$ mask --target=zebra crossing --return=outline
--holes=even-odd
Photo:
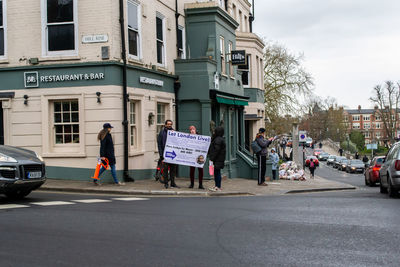
[[[58,206],[80,204],[86,204],[105,203],[109,203],[115,201],[125,201],[123,202],[132,201],[142,201],[149,200],[149,198],[127,197],[117,197],[119,198],[103,199],[80,199],[64,201],[46,201],[32,202],[21,204],[0,204],[0,210],[4,210],[22,208],[26,208],[38,206],[44,206],[42,207],[51,206]]]

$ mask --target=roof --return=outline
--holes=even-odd
[[[374,114],[375,110],[373,109],[346,109],[345,111],[350,114]]]

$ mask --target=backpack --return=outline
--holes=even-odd
[[[252,140],[251,147],[253,151],[253,153],[258,154],[260,151],[261,153],[262,148],[260,146],[255,139],[253,142]]]
[[[310,168],[314,168],[314,161],[312,161],[314,160],[310,161]]]

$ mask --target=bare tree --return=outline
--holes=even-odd
[[[393,142],[396,136],[396,128],[398,120],[397,112],[399,112],[400,96],[400,83],[395,84],[394,82],[390,81],[386,81],[383,86],[379,85],[376,85],[373,90],[373,95],[370,99],[378,108],[379,114],[383,122],[385,134],[388,142]]]
[[[265,64],[264,69],[265,106],[266,118],[271,119],[279,117],[283,114],[288,114],[298,112],[301,108],[301,100],[311,95],[314,83],[311,74],[306,71],[302,65],[303,55],[296,55],[291,53],[283,46],[276,43],[267,42],[265,50],[264,59]]]

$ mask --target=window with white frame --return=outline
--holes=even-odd
[[[360,129],[360,123],[353,123],[352,126],[353,129]]]
[[[43,21],[44,19],[43,28],[45,33],[46,43],[46,49],[45,53],[48,55],[72,55],[76,54],[77,48],[77,0],[42,0],[44,8]]]
[[[363,128],[366,129],[370,129],[371,127],[370,123],[363,123]]]
[[[221,72],[222,74],[226,74],[226,68],[225,51],[225,42],[223,37],[221,35],[220,38],[220,54],[221,68]]]
[[[363,121],[370,121],[370,115],[364,115],[363,117]]]
[[[260,63],[260,88],[263,89],[264,89],[264,71],[263,64],[263,60],[260,56],[259,65]]]
[[[1,58],[5,57],[6,53],[6,10],[5,6],[6,6],[5,0],[0,0],[0,58]]]
[[[139,101],[130,101],[129,119],[130,133],[130,143],[131,147],[136,148],[140,147],[139,146],[138,129],[139,112],[139,108],[140,104]]]
[[[228,54],[229,52],[229,73],[230,77],[234,78],[234,70],[232,62],[232,56],[233,44],[230,40],[229,42],[228,49],[229,49]]]
[[[164,103],[157,102],[157,134],[160,132],[163,127],[166,120],[166,113],[168,109],[168,104]]]
[[[244,30],[242,30],[243,28],[243,22],[242,15],[243,17],[242,12],[243,11],[239,10],[239,22],[240,26],[239,24],[239,30],[242,31]]]
[[[134,0],[128,0],[127,4],[128,6],[128,10],[127,8],[128,14],[128,46],[129,56],[138,59],[140,58],[141,41],[140,30],[140,7],[139,2],[138,2]]]
[[[393,113],[391,116],[391,120],[395,120],[395,115]]]
[[[79,128],[79,107],[78,100],[63,100],[59,101],[53,101],[53,110],[54,119],[53,121],[54,137],[55,144],[63,144],[80,143]]]
[[[165,65],[165,44],[164,25],[165,17],[161,14],[157,12],[156,21],[156,35],[157,55],[157,63],[161,65]]]
[[[381,123],[375,123],[375,128],[377,129],[381,129]]]
[[[360,121],[360,115],[353,115],[352,118],[353,121]]]
[[[376,121],[380,121],[381,120],[381,116],[377,115],[376,114],[375,119]]]
[[[250,55],[246,55],[246,64],[244,65],[238,65],[238,69],[242,72],[241,76],[242,78],[242,82],[243,86],[247,87],[250,86]]]
[[[178,26],[177,38],[178,44],[178,58],[183,59],[185,59],[185,36],[184,27],[180,26]]]
[[[344,121],[347,122],[348,122],[349,118],[348,120],[348,116],[344,116]]]
[[[369,132],[364,132],[364,137],[366,138],[370,138],[371,137],[371,133]]]
[[[380,138],[381,136],[381,132],[376,132],[375,135],[376,138]]]
[[[236,20],[237,18],[236,9],[236,5],[234,4],[232,4],[232,14],[234,19]]]
[[[369,139],[365,139],[365,144],[370,144],[371,142],[371,140]]]

